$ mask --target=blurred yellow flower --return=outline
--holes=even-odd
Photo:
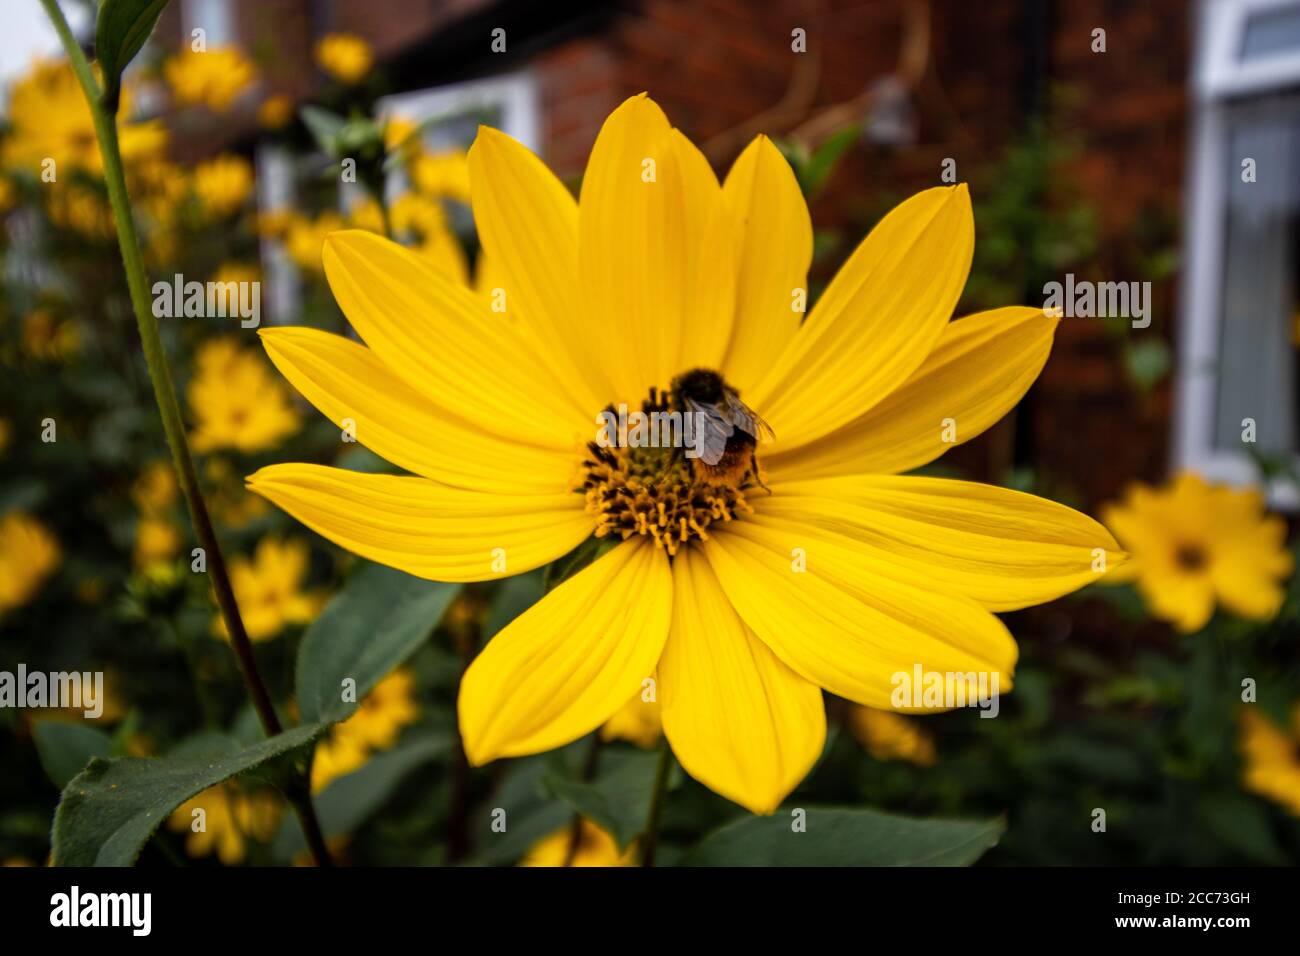
[[[601,729],[601,737],[605,740],[623,739],[645,749],[653,747],[662,736],[661,708],[657,700],[644,701],[639,693],[607,721]]]
[[[293,210],[289,208],[274,209],[257,213],[255,224],[255,230],[259,236],[276,239],[283,239],[292,225],[296,223],[301,217]]]
[[[904,717],[894,712],[853,705],[849,712],[849,727],[855,738],[877,760],[902,760],[922,766],[932,766],[936,757],[933,740],[918,721]]]
[[[79,183],[61,183],[48,191],[47,211],[52,223],[59,227],[76,233],[86,238],[103,241],[110,241],[117,237],[110,206],[106,198],[93,188]]]
[[[284,241],[287,252],[294,263],[303,268],[319,273],[323,272],[322,251],[325,240],[328,235],[343,228],[343,219],[336,211],[328,210],[313,219],[297,216],[290,221],[285,231]]]
[[[242,476],[236,472],[229,461],[223,458],[211,457],[204,464],[204,472],[207,479],[208,499],[209,508],[213,518],[221,524],[233,529],[242,528],[256,518],[268,512],[269,508],[265,500],[247,491]]]
[[[221,46],[202,52],[187,47],[164,64],[164,75],[177,102],[182,105],[203,105],[216,112],[226,112],[237,98],[252,86],[257,78],[257,70],[235,46]]]
[[[13,206],[16,200],[16,190],[14,184],[8,178],[0,178],[0,215],[2,215],[10,210]]]
[[[239,864],[246,858],[249,841],[266,842],[274,835],[280,816],[280,805],[274,793],[268,790],[245,792],[229,780],[202,792],[179,806],[168,818],[168,828],[176,832],[187,832],[186,851],[190,857],[205,857],[215,850],[220,861],[226,865]]]
[[[0,151],[4,165],[41,176],[46,159],[53,159],[56,181],[64,181],[69,173],[80,170],[97,175],[103,168],[91,113],[75,75],[66,60],[37,60],[10,88],[8,117],[12,128]],[[123,90],[118,119],[119,143],[124,163],[129,167],[138,160],[155,155],[165,148],[168,134],[160,121],[134,122],[130,120],[131,99],[129,90]]]
[[[70,320],[59,320],[47,309],[39,308],[34,310],[25,317],[23,325],[23,347],[25,352],[34,358],[51,361],[65,360],[76,354],[80,347],[81,337],[76,324]]]
[[[1292,708],[1290,728],[1282,728],[1258,711],[1255,705],[1248,705],[1241,713],[1241,731],[1239,744],[1244,763],[1243,784],[1246,789],[1269,799],[1284,807],[1293,815],[1300,816],[1300,703]]]
[[[26,603],[35,595],[44,581],[57,567],[61,558],[60,548],[55,538],[41,522],[24,512],[12,511],[0,518],[0,614]]]
[[[159,515],[170,509],[178,500],[179,490],[171,460],[159,459],[152,462],[143,469],[132,488],[132,497],[141,512],[151,515]]]
[[[384,214],[380,205],[375,199],[367,198],[351,206],[347,213],[347,225],[351,228],[361,229],[383,235],[385,231]]]
[[[365,419],[357,438],[410,475],[367,474],[313,464],[272,464],[248,478],[251,488],[341,547],[424,578],[483,582],[548,564],[595,535],[615,545],[493,636],[466,670],[457,701],[464,751],[473,765],[550,750],[597,730],[656,672],[665,735],[688,774],[755,813],[772,813],[821,756],[825,738],[824,690],[865,705],[889,706],[899,671],[978,672],[1009,688],[1019,650],[995,613],[1047,602],[1098,580],[1097,548],[1117,567],[1125,556],[1099,523],[1056,502],[985,484],[902,474],[937,459],[952,446],[937,423],[952,415],[972,438],[1014,408],[1047,359],[1057,322],[1033,306],[996,309],[953,321],[974,251],[974,215],[965,185],[923,190],[886,215],[848,258],[804,322],[800,311],[814,242],[808,208],[789,164],[769,139],[756,137],[721,184],[705,158],[648,97],[637,95],[618,107],[602,126],[576,199],[533,153],[503,133],[482,126],[470,154],[474,222],[493,269],[506,278],[508,321],[413,250],[357,229],[329,236],[322,254],[326,280],[361,342],[309,328],[263,328],[260,336],[278,369],[328,417]],[[727,402],[730,388],[772,425],[772,437],[745,413],[727,467],[711,470],[670,449],[594,447],[592,417],[612,402],[636,408],[686,379]]]
[[[0,418],[0,453],[4,452],[8,447],[12,437],[12,426],[8,419]]]
[[[384,127],[384,139],[385,149],[390,153],[400,152],[407,157],[411,157],[419,153],[420,145],[418,139],[413,138],[419,129],[419,125],[408,117],[399,115],[387,117]]]
[[[254,179],[251,164],[242,156],[226,154],[218,156],[197,166],[193,175],[193,185],[195,193],[204,207],[215,216],[226,216],[235,212],[245,203],[252,191]]]
[[[146,569],[154,564],[172,559],[176,554],[180,546],[181,538],[180,533],[175,524],[166,518],[142,516],[137,523],[135,548],[133,554],[134,563],[137,568]]]
[[[260,281],[261,275],[259,266],[233,261],[227,261],[221,263],[211,277],[212,282],[221,284],[234,283],[242,284]]]
[[[265,130],[276,130],[282,128],[293,118],[295,105],[293,98],[285,94],[277,94],[269,97],[262,102],[258,109],[258,122]]]
[[[242,619],[250,640],[263,641],[273,638],[289,625],[309,623],[323,606],[323,595],[304,592],[302,588],[308,570],[309,550],[306,542],[298,539],[279,539],[269,536],[259,540],[251,560],[239,556],[230,562],[230,578]],[[213,620],[214,633],[226,640],[228,636],[222,617],[218,613]]]
[[[375,751],[391,749],[397,742],[401,729],[418,719],[419,710],[414,695],[416,681],[409,670],[399,669],[382,679],[361,702],[357,711],[348,719],[334,726],[327,737],[317,745],[312,772],[313,791],[319,791],[336,778],[360,768]]]
[[[551,834],[536,843],[521,862],[522,867],[628,867],[636,865],[636,843],[630,844],[627,850],[620,853],[613,837],[607,831],[583,817],[579,826],[577,847],[573,846],[573,827],[566,827]]]
[[[248,453],[272,448],[299,428],[299,417],[282,382],[273,376],[266,364],[255,352],[240,347],[232,337],[211,339],[203,345],[196,358],[196,370],[186,392],[196,426],[192,439],[193,448],[201,453],[229,447]]]
[[[1262,496],[1254,490],[1211,485],[1194,473],[1184,473],[1160,490],[1136,483],[1130,488],[1124,501],[1103,509],[1103,520],[1131,555],[1130,561],[1107,581],[1134,581],[1152,613],[1187,634],[1198,630],[1210,620],[1217,602],[1242,617],[1259,620],[1274,617],[1284,600],[1281,582],[1292,570],[1293,560],[1284,548],[1286,525],[1280,517],[1266,515]]]
[[[470,200],[470,181],[467,151],[454,149],[431,154],[425,153],[414,158],[410,165],[410,175],[417,191],[430,198],[450,199],[468,204]]]
[[[373,64],[373,53],[369,44],[363,39],[353,34],[343,33],[333,33],[322,37],[315,46],[315,58],[317,63],[325,72],[344,83],[350,85],[356,84],[369,72]]]

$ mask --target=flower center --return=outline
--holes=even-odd
[[[1199,545],[1191,544],[1182,544],[1175,550],[1175,562],[1180,569],[1189,573],[1201,571],[1207,563],[1207,557],[1204,551]]]
[[[649,536],[671,556],[693,538],[708,540],[708,528],[717,521],[728,522],[751,511],[744,492],[762,482],[746,454],[744,464],[725,473],[691,454],[694,429],[683,416],[681,403],[670,394],[653,389],[637,413],[609,406],[597,440],[589,443],[579,490],[586,496],[586,510],[596,518],[596,537],[618,534],[624,541],[636,534]]]

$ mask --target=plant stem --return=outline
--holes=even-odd
[[[598,768],[599,758],[602,742],[601,731],[599,727],[592,735],[584,761],[580,778],[584,783],[588,783],[594,779]],[[575,813],[571,824],[570,837],[563,866],[568,867],[572,866],[581,843],[583,817],[579,813]]]
[[[104,176],[113,213],[130,296],[142,342],[146,362],[176,473],[197,539],[203,549],[217,601],[241,673],[265,733],[272,737],[283,730],[257,665],[239,610],[217,537],[199,487],[196,469],[186,438],[180,407],[149,297],[147,277],[129,201],[117,134],[116,117],[105,110],[97,81],[56,0],[41,0],[66,52],[86,98],[100,146]],[[310,842],[312,831],[320,832],[309,798],[292,800]],[[329,865],[328,852],[317,856],[318,865]],[[322,839],[318,850],[325,851]]]
[[[671,750],[665,735],[661,744],[651,796],[651,801],[644,830],[641,836],[641,855],[640,866],[653,868],[659,828],[672,760]]]

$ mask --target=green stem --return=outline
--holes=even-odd
[[[146,362],[178,480],[198,540],[204,551],[217,602],[241,673],[266,735],[272,737],[283,730],[255,660],[212,523],[200,491],[196,470],[186,438],[180,407],[149,297],[147,277],[129,201],[117,135],[116,118],[105,111],[97,81],[56,0],[41,0],[66,52],[86,98],[98,138],[107,188],[116,226],[130,296],[141,338]],[[293,803],[310,841],[312,832],[319,833],[310,800],[294,799]],[[319,865],[330,865],[323,841],[313,848]]]
[[[641,853],[640,866],[653,868],[659,828],[672,760],[671,751],[666,736],[661,744],[646,823],[641,838]]]

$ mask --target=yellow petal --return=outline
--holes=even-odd
[[[668,632],[672,599],[672,580],[666,555],[647,540],[638,538],[623,543],[563,583],[496,635],[468,668],[462,681],[458,704],[460,727],[466,753],[472,765],[480,765],[494,759],[539,752],[561,746],[597,728],[639,691],[643,681],[653,673]]]
[[[877,563],[883,573],[949,593],[966,595],[991,610],[1004,611],[1040,604],[1100,580],[1104,572],[1120,566],[1127,556],[1104,526],[1086,515],[1058,503],[1024,493],[978,483],[925,477],[858,476],[773,484],[773,496],[755,500],[756,510],[798,533],[799,526],[829,530]]]
[[[671,378],[693,364],[717,367],[730,336],[734,291],[734,233],[719,186],[706,160],[681,134],[671,129],[660,108],[643,95],[629,99],[610,115],[596,140],[583,182],[580,206],[579,265],[589,325],[609,330],[599,343],[616,393],[611,400],[640,401],[651,386],[667,387]],[[616,338],[617,347],[605,347]]]
[[[917,194],[894,209],[871,231],[836,275],[789,346],[776,358],[764,379],[745,399],[773,425],[781,450],[808,443],[854,421],[906,381],[932,351],[957,302],[969,270],[974,240],[973,220],[966,186],[934,188]]]
[[[751,516],[712,536],[702,547],[726,594],[746,624],[796,673],[833,693],[870,707],[900,709],[890,700],[897,674],[911,674],[918,664],[926,672],[997,675],[1000,691],[1009,689],[1018,649],[999,619],[970,599],[896,581],[879,574],[870,561],[849,547],[836,547],[819,538],[765,525],[760,516]],[[806,554],[806,571],[796,571],[799,548]]]
[[[1041,309],[1010,307],[975,314],[947,324],[934,350],[906,382],[855,422],[790,454],[779,454],[763,459],[771,481],[845,474],[894,474],[917,468],[939,457],[950,448],[976,437],[1010,411],[1034,382],[1047,359],[1058,320],[1045,315]],[[947,421],[952,423],[954,442],[948,442]]]
[[[807,206],[789,163],[766,136],[759,136],[737,157],[723,185],[724,198],[740,236],[734,329],[723,368],[726,379],[743,393],[759,382],[774,358],[793,338],[804,316],[796,297],[797,290],[807,302],[807,272],[812,257],[813,233]]]
[[[423,478],[362,473],[310,464],[282,464],[265,467],[248,478],[248,487],[334,543],[361,556],[423,578],[442,581],[483,581],[520,573],[547,563],[571,550],[591,533],[594,522],[582,509],[582,497],[572,494],[497,495],[447,487]]]
[[[349,420],[356,440],[388,461],[417,474],[452,485],[473,490],[509,494],[568,492],[574,469],[571,455],[505,440],[465,423],[393,374],[370,349],[345,338],[311,328],[287,327],[260,330],[262,341],[274,365],[297,390],[340,428]]]
[[[385,238],[358,229],[330,233],[323,251],[324,269],[337,302],[362,339],[393,372],[468,422],[491,433],[523,443],[567,450],[592,430],[588,424],[594,413],[557,388],[545,365],[546,357],[532,354],[508,322],[490,312],[485,302],[470,290],[455,284],[423,257]]]
[[[582,322],[586,314],[577,307],[578,263],[578,206],[571,193],[531,151],[504,133],[482,126],[468,155],[474,221],[484,250],[498,274],[505,296],[506,314],[517,317],[524,333],[543,345],[554,344],[550,351],[560,375],[593,413],[610,401],[599,353],[608,325],[587,326]]]
[[[692,547],[682,550],[673,562],[673,625],[658,668],[664,728],[676,756],[688,773],[710,788],[756,813],[770,814],[809,771],[823,750],[826,726],[821,690],[789,669],[742,622],[722,590],[707,560]]]

